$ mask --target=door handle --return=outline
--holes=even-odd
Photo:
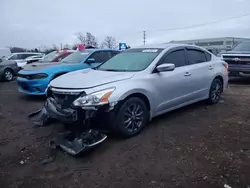
[[[213,70],[214,69],[212,65],[209,65],[208,69],[211,70]]]
[[[183,75],[186,76],[191,76],[191,73],[189,72],[187,72]]]

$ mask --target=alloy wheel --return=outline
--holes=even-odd
[[[7,70],[6,72],[5,70],[4,76],[7,81],[11,81],[13,79],[13,75],[11,71]]]
[[[126,130],[130,132],[136,132],[142,125],[144,114],[143,109],[140,105],[136,103],[132,103],[126,108],[124,116],[124,120],[123,122]]]
[[[222,91],[222,85],[220,81],[218,81],[214,83],[212,87],[211,94],[211,99],[214,101],[218,101],[220,98]]]

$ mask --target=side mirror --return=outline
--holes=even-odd
[[[3,61],[0,57],[0,62],[2,62]]]
[[[91,58],[87,59],[86,63],[91,64],[91,63],[95,63],[95,59],[94,58]]]
[[[157,72],[174,71],[173,70],[175,69],[175,65],[173,64],[167,63],[163,63],[165,64],[162,64],[156,67]]]

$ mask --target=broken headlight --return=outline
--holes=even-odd
[[[88,95],[77,98],[73,103],[74,106],[80,107],[84,107],[97,106],[107,104],[109,102],[108,100],[112,93],[114,92],[115,88],[114,86],[113,88],[111,88],[107,89],[92,93]]]

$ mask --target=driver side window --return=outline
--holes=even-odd
[[[96,59],[95,60],[95,63],[102,63],[106,61],[110,58],[109,56],[109,52],[96,52],[90,56],[89,59],[92,58]]]
[[[184,49],[179,49],[181,50],[176,50],[171,52],[165,57],[161,63],[161,64],[166,63],[170,63],[175,65],[175,67],[179,67],[184,66],[186,65],[185,54],[185,53]]]

